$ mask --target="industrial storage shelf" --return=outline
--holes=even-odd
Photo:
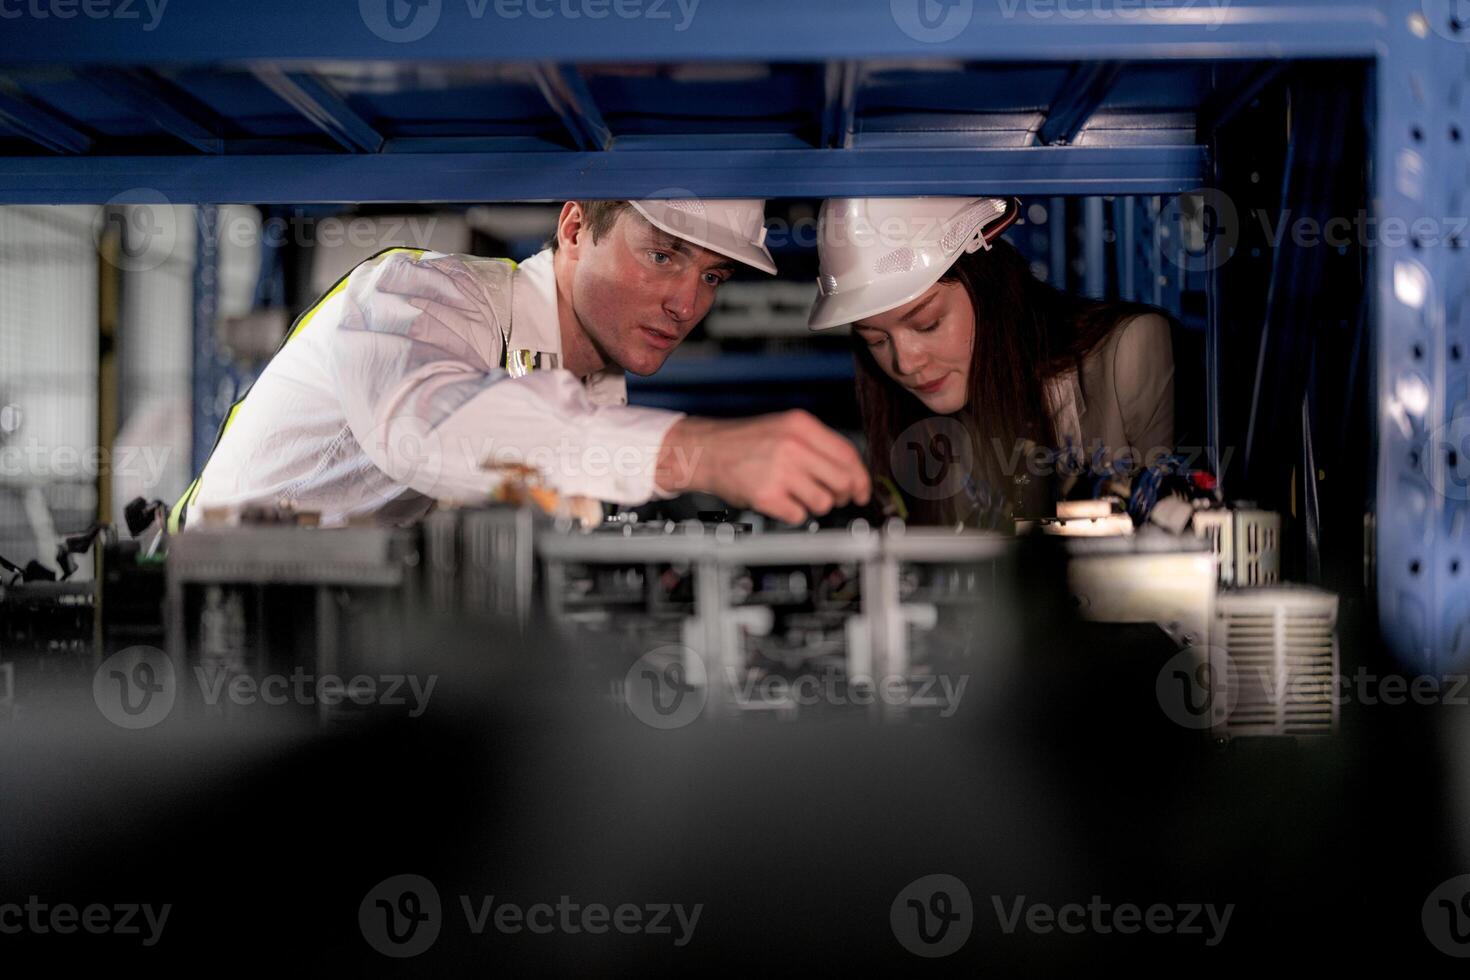
[[[644,196],[823,196],[835,194],[1172,194],[1198,187],[1208,174],[1204,137],[1292,59],[1377,57],[1387,23],[1381,4],[1196,0],[1041,4],[1018,0],[855,0],[819,3],[649,0],[343,0],[330,3],[174,4],[63,17],[43,3],[6,16],[0,66],[0,203],[99,203],[142,188],[176,203],[453,202]]]
[[[1306,62],[1368,80],[1367,124],[1371,206],[1378,221],[1442,223],[1468,200],[1470,25],[1454,0],[489,0],[367,0],[68,4],[26,0],[0,12],[0,203],[187,203],[454,202],[708,196],[812,197],[879,194],[1170,195],[1216,184],[1222,128],[1278,77]],[[1470,278],[1458,235],[1445,247],[1375,244],[1369,269],[1376,473],[1371,529],[1378,623],[1400,660],[1426,670],[1447,670],[1470,659],[1470,457],[1462,438],[1470,419],[1470,374],[1461,353],[1470,341]]]

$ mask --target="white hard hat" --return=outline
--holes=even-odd
[[[634,200],[629,202],[641,215],[660,230],[771,274],[778,271],[765,245],[766,229],[763,199],[676,199],[672,200]]]
[[[825,200],[820,210],[818,234],[819,258],[818,295],[809,314],[809,327],[815,331],[848,324],[899,307],[920,296],[942,277],[960,255],[985,247],[1018,217],[1020,202],[1013,198],[911,197],[907,198],[837,198]]]

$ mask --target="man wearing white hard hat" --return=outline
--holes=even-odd
[[[832,198],[819,212],[819,290],[808,321],[814,331],[852,324],[859,400],[872,472],[901,486],[915,515],[924,523],[964,522],[996,505],[1022,516],[1044,516],[1048,504],[1024,462],[1032,449],[1075,449],[1079,459],[1137,466],[1174,451],[1174,398],[1170,319],[1144,304],[1094,301],[1060,290],[1037,278],[1017,250],[998,236],[1019,217],[1020,202],[1013,198]]]
[[[853,446],[803,411],[739,420],[710,420],[628,405],[624,371],[651,375],[710,309],[717,290],[740,262],[771,274],[762,200],[566,202],[549,246],[524,262],[404,248],[389,249],[361,263],[296,320],[279,350],[247,394],[230,409],[205,469],[170,511],[170,527],[177,530],[196,515],[226,514],[254,506],[282,506],[316,513],[325,526],[364,520],[394,524],[420,517],[437,501],[475,502],[494,498],[512,474],[534,473],[541,486],[562,497],[634,505],[696,489],[790,522],[868,497],[868,476]]]

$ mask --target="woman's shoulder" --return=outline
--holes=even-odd
[[[1170,320],[1159,311],[1146,310],[1139,312],[1126,314],[1120,317],[1110,335],[1110,342],[1120,347],[1136,347],[1170,340],[1172,330]]]
[[[1120,317],[1106,339],[1092,354],[1096,360],[1117,370],[1126,370],[1133,366],[1155,366],[1172,365],[1172,325],[1167,316],[1155,311],[1141,311]]]

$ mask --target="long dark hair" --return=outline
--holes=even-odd
[[[892,480],[904,495],[911,523],[946,524],[970,520],[987,500],[996,511],[1035,517],[1047,511],[1053,498],[1050,480],[1027,475],[1024,452],[1058,447],[1058,438],[1045,401],[1044,382],[1080,364],[1123,322],[1138,314],[1161,311],[1143,304],[1093,301],[1054,287],[1036,278],[1017,249],[1001,238],[988,249],[962,255],[939,281],[960,283],[973,305],[975,324],[966,406],[952,416],[935,416],[918,399],[884,373],[861,338],[853,332],[858,400],[866,437],[868,463],[874,474]],[[951,473],[934,494],[923,492],[913,469],[935,462],[944,467],[946,453],[951,460],[973,461],[970,473]],[[969,441],[968,454],[951,444],[962,433]],[[922,447],[941,458],[923,459]],[[894,449],[901,435],[906,444]]]

